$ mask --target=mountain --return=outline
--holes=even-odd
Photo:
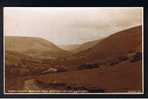
[[[66,51],[61,49],[52,43],[46,40],[41,38],[29,37],[24,37],[10,36],[6,36],[5,39],[5,47],[6,51],[11,51],[15,52],[22,53],[29,56],[41,58],[52,58],[64,56],[69,54],[70,53]]]
[[[96,45],[94,44],[96,44],[100,41],[102,40],[92,40],[94,41],[89,41],[82,44],[78,44],[66,45],[61,46],[62,49],[69,51],[73,53],[77,53],[83,51],[84,51],[94,46]]]
[[[94,46],[100,41],[102,40],[92,40],[94,41],[89,41],[80,45],[80,46],[72,50],[71,52],[76,53],[84,51]]]
[[[60,48],[61,48],[68,51],[73,52],[73,50],[77,49],[80,45],[81,44],[72,44],[68,45],[61,45]]]
[[[142,26],[138,26],[136,27],[135,27],[125,30],[115,33],[112,35],[102,40],[96,44],[92,47],[84,51],[82,51],[74,55],[73,54],[73,59],[77,59],[77,61],[83,61],[81,60],[85,61],[98,60],[104,59],[102,60],[112,57],[116,57],[128,54],[129,53],[131,53],[137,51],[137,49],[141,50],[142,48]]]

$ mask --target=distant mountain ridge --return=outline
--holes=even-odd
[[[67,45],[62,45],[59,47],[63,49],[71,52],[76,49],[81,45],[79,44],[71,44]]]
[[[82,44],[77,48],[72,50],[72,52],[76,53],[87,50],[88,49],[94,46],[100,41],[103,39],[99,39],[99,40],[88,41],[88,42]]]
[[[63,49],[69,51],[73,53],[77,53],[83,51],[84,51],[94,46],[96,45],[94,44],[96,44],[103,39],[99,39],[97,40],[87,41],[87,42],[80,44],[76,44],[64,45],[60,47]]]

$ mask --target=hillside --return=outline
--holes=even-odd
[[[5,37],[5,47],[6,51],[12,51],[25,54],[29,56],[41,58],[53,58],[67,55],[70,53],[66,51],[61,49],[52,43],[46,40],[41,38],[27,37],[21,37],[11,36],[7,36],[9,37]]]
[[[63,49],[71,52],[76,49],[81,45],[79,44],[72,44],[68,45],[62,45],[59,47]]]
[[[13,90],[17,90],[18,88],[23,90],[27,88],[32,90],[35,91],[36,89],[41,90],[48,90],[54,93],[59,92],[63,92],[67,91],[68,92],[81,91],[85,93],[86,92],[93,92],[97,93],[108,92],[131,92],[129,91],[136,92],[142,92],[142,63],[141,56],[139,57],[135,52],[135,54],[128,56],[125,60],[121,60],[117,63],[113,64],[105,64],[99,65],[101,64],[94,64],[97,65],[91,64],[90,65],[88,69],[88,67],[82,68],[77,67],[77,69],[75,70],[71,70],[63,72],[51,73],[44,74],[40,75],[28,76],[21,77],[17,76],[16,77],[15,79],[10,77],[11,78],[7,79],[7,83],[6,87]],[[85,66],[85,64],[82,65]]]
[[[94,41],[89,41],[80,45],[78,48],[72,50],[73,53],[76,53],[81,52],[93,47],[94,46],[100,41],[102,40],[92,40]]]
[[[64,45],[60,47],[63,49],[69,51],[73,53],[77,53],[83,51],[84,51],[94,46],[96,45],[94,44],[96,44],[100,41],[102,40],[92,40],[94,41],[90,41],[80,44]]]
[[[138,49],[142,49],[142,26],[138,26],[133,28],[131,28],[123,31],[117,32],[119,33],[114,33],[114,34],[102,40],[96,44],[92,47],[84,51],[82,51],[73,55],[71,58],[67,59],[68,60],[72,62],[75,61],[77,61],[77,63],[84,61],[82,62],[99,60],[103,60],[106,59],[120,56],[125,55],[129,53],[135,52]]]
[[[110,66],[109,65],[103,66],[98,67],[100,68],[82,70],[80,71],[73,71],[55,74],[45,75],[37,77],[35,78],[40,82],[43,87],[43,85],[47,85],[54,82],[51,81],[56,81],[56,83],[66,84],[64,86],[60,86],[66,89],[70,88],[69,89],[69,90],[76,89],[76,90],[80,88],[80,90],[97,90],[95,91],[99,93],[99,89],[102,92],[124,92],[131,91],[135,92],[137,91],[141,92],[142,90],[142,70],[141,65],[142,65],[141,61],[139,61],[132,63],[128,62],[124,62],[116,65]]]

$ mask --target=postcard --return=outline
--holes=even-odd
[[[143,7],[4,7],[4,88],[5,94],[144,94],[144,68],[143,59],[144,55],[143,44]]]

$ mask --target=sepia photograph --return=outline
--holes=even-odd
[[[143,7],[4,7],[3,23],[4,27],[4,64],[3,68],[4,82],[4,94],[144,94],[144,64],[143,31]]]

